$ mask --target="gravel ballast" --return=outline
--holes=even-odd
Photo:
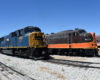
[[[90,69],[86,68],[76,67],[65,65],[56,64],[45,62],[39,61],[35,61],[31,59],[27,59],[15,57],[6,55],[0,54],[0,62],[1,62],[15,69],[16,70],[20,71],[25,74],[32,78],[36,79],[37,80],[100,80],[100,69],[88,68]],[[90,58],[90,60],[94,60],[93,61],[95,60],[95,62],[99,62],[100,64],[100,59],[98,58]],[[87,59],[89,60],[89,58]]]

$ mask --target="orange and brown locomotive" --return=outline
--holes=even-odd
[[[57,54],[61,55],[65,54],[66,55],[72,55],[77,56],[75,55],[88,56],[97,56],[98,54],[98,49],[95,37],[95,33],[94,32],[92,33],[87,33],[84,29],[80,29],[76,28],[75,30],[69,30],[58,32],[59,33],[45,34],[45,36],[46,40],[45,40],[48,46],[49,52],[49,53],[53,54]]]

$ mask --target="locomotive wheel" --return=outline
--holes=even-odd
[[[13,55],[14,57],[15,55],[15,50],[12,51]]]
[[[76,52],[73,52],[73,56],[76,56],[77,55]]]
[[[91,54],[90,57],[94,57],[95,55],[96,54]]]
[[[1,49],[1,53],[4,54],[2,50]]]
[[[65,53],[63,54],[67,56],[69,54],[67,52],[63,52]]]
[[[83,55],[83,53],[81,52],[79,52],[79,56],[82,57]]]
[[[27,51],[24,56],[27,60],[29,57],[29,53]]]
[[[86,54],[82,52],[81,55],[83,58],[84,56],[85,58]]]
[[[59,55],[61,55],[59,51],[56,53]]]
[[[73,56],[73,52],[71,52],[73,51],[69,52],[69,56]]]
[[[32,57],[35,61],[36,60],[39,58],[39,52],[38,51],[34,51],[33,55],[32,53]]]
[[[95,56],[99,57],[98,56],[100,57],[100,52],[96,52],[95,55]]]
[[[77,52],[77,56],[82,56],[83,54],[79,52]]]
[[[93,57],[95,55],[93,54],[88,54],[90,53],[86,54],[86,57]]]
[[[35,57],[38,58],[39,56],[39,52],[37,51],[35,51]]]

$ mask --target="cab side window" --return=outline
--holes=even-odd
[[[78,34],[79,33],[75,32],[74,31],[73,36],[78,36]]]
[[[1,39],[0,37],[0,42],[3,41],[4,41],[4,37],[2,37]]]
[[[68,34],[66,34],[66,38],[68,38]]]
[[[69,33],[69,38],[71,35],[71,33]]]
[[[14,33],[11,33],[12,38],[13,37],[17,36],[16,32],[12,32]]]
[[[23,35],[23,29],[19,30],[18,31],[18,37]]]
[[[60,34],[59,36],[58,34],[58,39],[63,38],[62,34]]]

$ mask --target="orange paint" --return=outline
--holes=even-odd
[[[91,43],[78,43],[66,44],[50,44],[49,43],[48,48],[82,48],[86,49],[91,48],[93,49],[94,47],[94,49],[98,47],[94,45],[93,42],[89,42]]]

